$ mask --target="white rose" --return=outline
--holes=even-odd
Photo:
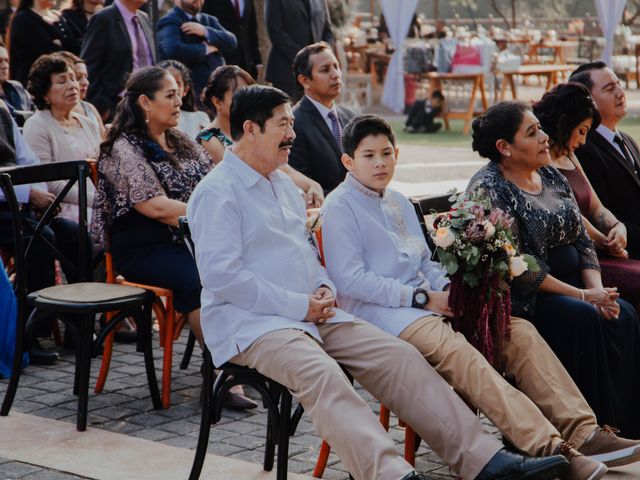
[[[434,237],[434,241],[437,246],[445,249],[452,245],[455,240],[455,236],[449,227],[441,227],[436,230]]]
[[[491,222],[487,221],[483,221],[483,225],[485,230],[485,240],[487,240],[494,236],[496,230],[494,226]]]
[[[523,256],[514,256],[509,259],[510,262],[509,267],[511,276],[514,277],[520,276],[523,273],[528,269],[528,265],[525,261]]]
[[[509,257],[513,257],[516,255],[516,251],[512,244],[507,242],[503,246],[503,248]]]

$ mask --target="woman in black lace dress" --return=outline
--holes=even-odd
[[[186,203],[197,184],[212,168],[211,160],[204,149],[176,128],[179,118],[181,102],[176,82],[166,70],[158,67],[144,67],[134,72],[127,82],[125,96],[118,105],[115,117],[105,141],[101,146],[98,167],[98,183],[94,200],[94,213],[91,229],[94,239],[102,245],[108,237],[115,269],[131,281],[163,287],[173,291],[175,310],[186,314],[189,325],[202,345],[200,321],[200,283],[195,262],[181,240],[177,230],[178,218],[186,214]],[[256,403],[234,392],[228,399],[232,406],[239,408],[256,408]]]
[[[515,218],[514,231],[520,250],[535,257],[539,266],[539,271],[529,271],[513,280],[511,291],[513,314],[527,318],[535,325],[568,370],[598,417],[598,422],[618,427],[626,438],[640,438],[640,324],[632,306],[620,299],[615,287],[603,286],[595,249],[586,232],[579,210],[567,180],[550,163],[548,139],[528,106],[514,102],[503,102],[491,108],[473,123],[473,149],[491,162],[472,177],[468,190],[482,189],[488,194],[494,206],[502,209]]]

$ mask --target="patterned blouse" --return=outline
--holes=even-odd
[[[484,190],[488,194],[493,206],[502,209],[515,219],[512,229],[520,251],[534,256],[540,268],[538,272],[528,271],[513,280],[511,294],[514,315],[532,315],[535,311],[537,289],[549,273],[550,268],[547,262],[549,248],[572,245],[578,250],[580,270],[589,269],[600,270],[595,248],[585,229],[580,212],[568,182],[554,167],[543,167],[538,170],[542,180],[542,191],[536,194],[525,192],[504,177],[495,161],[490,163],[475,174],[467,187],[467,191]]]
[[[186,203],[197,184],[212,168],[211,160],[205,150],[187,137],[184,133],[172,129],[171,133],[176,136],[182,136],[190,145],[178,160],[178,169],[171,160],[174,154],[165,152],[156,142],[140,138],[134,135],[124,134],[115,141],[110,156],[101,155],[98,165],[98,183],[94,200],[94,212],[91,228],[91,235],[100,246],[104,245],[105,235],[111,228],[115,220],[131,211],[136,204],[164,195],[171,199],[178,200]]]

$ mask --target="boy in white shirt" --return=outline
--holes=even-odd
[[[462,335],[454,331],[447,319],[451,314],[448,304],[449,281],[439,263],[433,261],[413,207],[402,194],[387,188],[393,177],[398,151],[391,126],[377,115],[362,115],[352,120],[343,131],[343,163],[348,172],[346,179],[327,197],[323,206],[323,244],[327,270],[338,291],[337,300],[341,308],[414,345],[444,379],[482,411],[514,446],[530,455],[548,455],[555,452],[567,453],[565,440],[574,444],[583,456],[573,450],[569,456],[572,479],[596,479],[605,474],[600,461],[613,466],[640,460],[640,442],[618,438],[607,428],[600,428],[591,409],[558,359],[530,323],[520,318],[511,318],[511,338],[505,342],[500,359],[506,376],[514,379],[518,389],[512,387]]]

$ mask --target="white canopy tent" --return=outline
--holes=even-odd
[[[627,0],[594,0],[601,28],[603,32],[605,41],[605,48],[603,52],[602,59],[610,68],[612,66],[613,46],[614,36],[617,28],[621,20]]]
[[[396,48],[388,66],[382,98],[382,104],[399,114],[404,108],[403,45],[419,0],[380,0],[382,8],[391,39]],[[599,20],[605,39],[605,47],[602,59],[611,67],[613,52],[613,41],[616,29],[620,22],[627,0],[594,0]]]

